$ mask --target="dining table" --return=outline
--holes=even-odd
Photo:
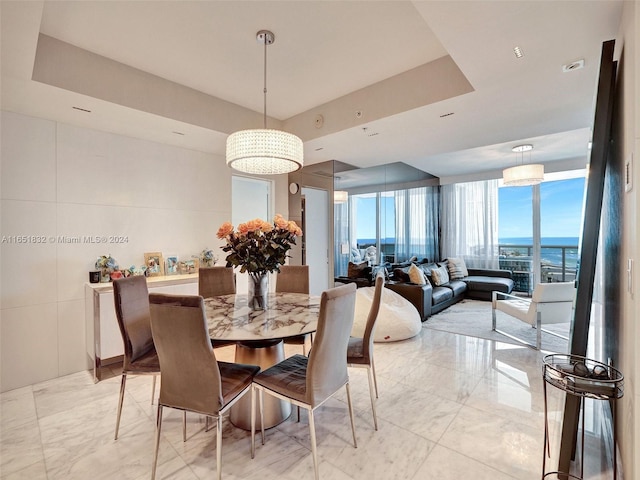
[[[260,366],[264,370],[285,359],[283,338],[316,332],[320,305],[320,297],[301,293],[270,292],[267,297],[266,308],[256,309],[252,307],[252,298],[245,294],[233,294],[204,298],[208,331],[212,340],[236,341],[235,362]],[[291,404],[267,394],[264,398],[264,428],[272,428],[287,419],[291,413]],[[250,430],[251,397],[247,394],[231,408],[230,421],[239,428]],[[257,426],[262,421],[258,411]]]

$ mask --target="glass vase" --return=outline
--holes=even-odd
[[[268,306],[268,273],[249,273],[248,288],[248,305],[254,310],[266,310]]]
[[[102,268],[100,272],[100,283],[107,283],[111,282],[110,270],[105,268]]]

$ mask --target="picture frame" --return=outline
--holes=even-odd
[[[175,275],[179,274],[179,263],[177,255],[167,255],[165,262],[165,275],[169,276],[170,275]]]
[[[199,267],[199,260],[196,258],[178,262],[178,272],[181,274],[189,274],[198,273]]]
[[[148,252],[144,254],[144,263],[147,269],[148,276],[165,276],[165,267],[162,252]]]

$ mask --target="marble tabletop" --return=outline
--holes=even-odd
[[[268,293],[268,309],[254,311],[248,305],[248,296],[239,294],[224,295],[205,299],[205,307],[210,337],[217,340],[230,340],[239,341],[260,340],[284,338],[316,331],[320,302],[320,297],[294,293]]]

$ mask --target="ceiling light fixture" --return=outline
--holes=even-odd
[[[514,146],[511,150],[516,153],[520,153],[521,159],[521,164],[507,169],[503,170],[503,184],[506,186],[522,186],[535,185],[541,183],[544,179],[544,166],[541,164],[524,164],[524,152],[531,152],[533,149],[533,145],[529,144]]]
[[[522,50],[519,46],[517,46],[513,48],[514,53],[517,58],[521,58],[525,55],[524,54]]]
[[[335,190],[334,193],[334,203],[337,204],[342,204],[347,202],[348,200],[348,193],[347,191]]]
[[[226,146],[226,164],[234,169],[245,173],[266,175],[290,173],[299,169],[303,166],[303,144],[301,139],[295,135],[279,130],[267,129],[267,88],[266,84],[267,68],[267,46],[273,44],[276,36],[271,32],[266,30],[260,30],[256,35],[257,42],[264,45],[264,114],[263,118],[264,128],[238,131],[228,136]]]

